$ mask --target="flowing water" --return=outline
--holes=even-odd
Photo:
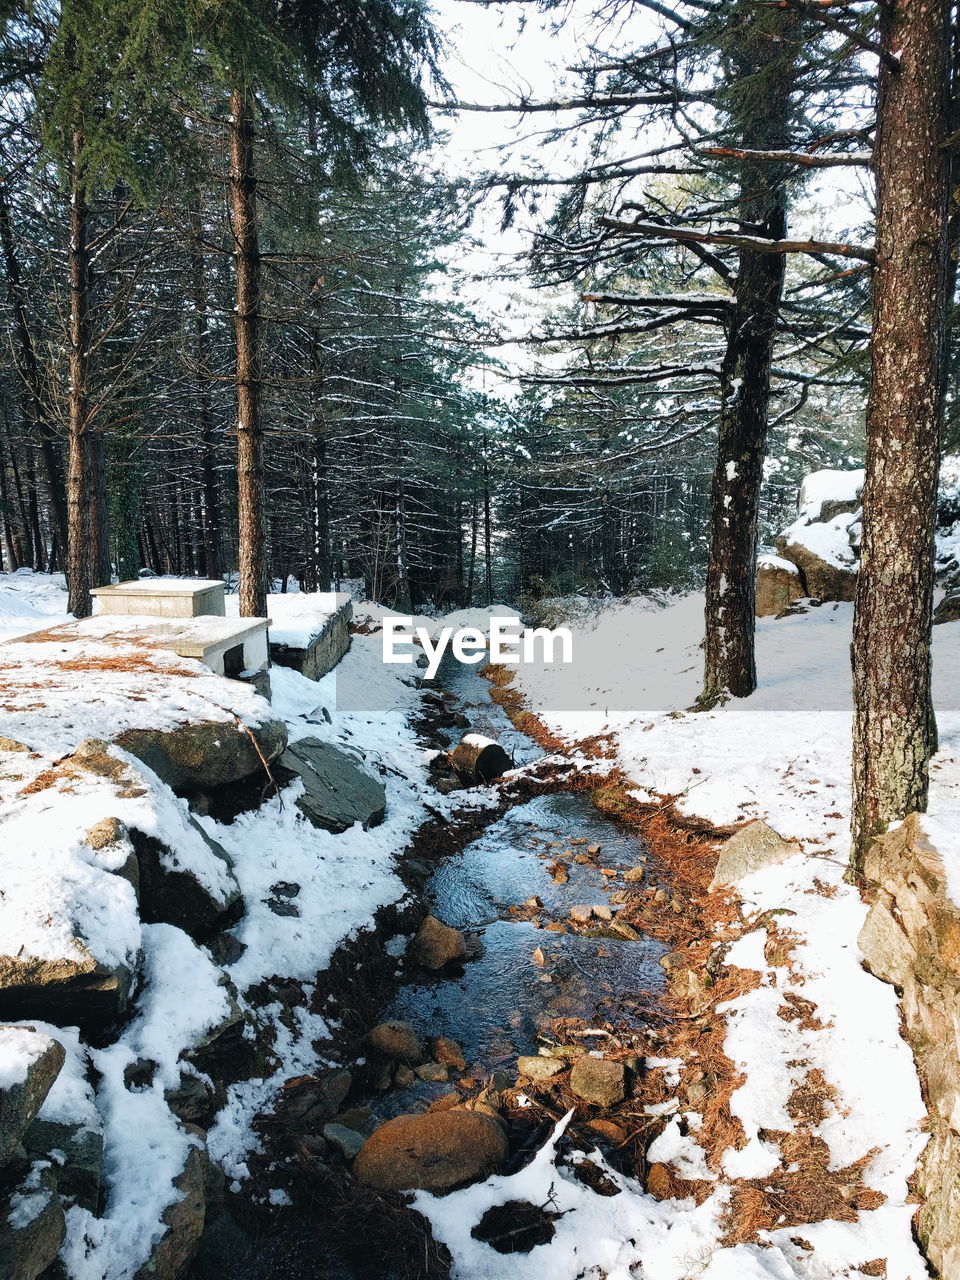
[[[453,974],[403,984],[380,1016],[408,1020],[424,1038],[445,1035],[461,1044],[469,1075],[486,1077],[501,1071],[514,1080],[516,1056],[537,1053],[539,1035],[549,1038],[549,1025],[559,1017],[638,1026],[664,978],[658,962],[666,948],[647,938],[629,941],[613,936],[609,923],[596,918],[584,932],[555,932],[511,911],[536,896],[544,907],[535,917],[541,925],[567,920],[573,906],[607,907],[615,919],[618,908],[609,895],[623,886],[622,871],[644,865],[651,884],[658,878],[655,860],[639,838],[624,831],[598,811],[585,794],[571,791],[543,795],[511,808],[462,851],[439,861],[425,892],[436,917],[477,937],[483,952]],[[257,1243],[256,1258],[234,1273],[244,1280],[271,1280],[276,1277],[358,1280],[371,1274],[368,1266],[326,1253],[318,1264],[316,1225],[295,1212],[285,1218],[283,1230]],[[471,728],[450,733],[451,745],[465,732],[479,732],[499,741],[518,765],[535,761],[543,753],[535,742],[519,731],[489,695],[489,686],[476,668],[446,657],[440,669],[439,683],[457,697]],[[408,1088],[393,1087],[362,1099],[380,1122],[403,1112],[422,1109],[454,1084],[416,1081]],[[558,884],[548,868],[561,855],[569,880]],[[574,855],[599,846],[588,862],[576,863]],[[376,1272],[379,1280],[389,1280],[390,1266]],[[617,877],[602,875],[603,869],[618,871]]]
[[[639,837],[621,830],[578,791],[546,794],[514,807],[462,851],[441,861],[425,891],[433,913],[447,924],[477,935],[484,951],[455,974],[403,985],[383,1015],[408,1021],[425,1037],[443,1035],[459,1042],[471,1071],[511,1070],[518,1055],[537,1053],[537,1038],[556,1017],[571,1017],[603,1022],[636,1021],[664,980],[658,961],[667,949],[648,938],[628,942],[611,934],[608,924],[598,918],[586,932],[556,933],[510,913],[535,896],[545,908],[540,920],[564,921],[575,906],[607,906],[615,918],[619,906],[609,904],[610,893],[624,886],[621,878],[603,876],[603,869],[619,871],[646,864],[656,876],[649,852]],[[543,753],[534,741],[514,727],[503,709],[490,699],[488,683],[476,669],[447,658],[440,670],[440,684],[457,696],[471,729],[451,733],[480,732],[498,740],[518,764],[531,763]],[[450,1085],[417,1083],[407,1090],[394,1090],[371,1103],[380,1118],[395,1115],[450,1089]],[[569,879],[559,884],[547,868],[561,854]],[[600,846],[589,862],[576,863],[574,855]]]

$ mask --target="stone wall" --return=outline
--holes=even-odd
[[[918,1065],[928,1109],[930,1139],[918,1165],[915,1186],[923,1200],[917,1219],[918,1235],[936,1275],[946,1280],[960,1276],[960,907],[949,898],[944,861],[925,830],[923,816],[913,814],[900,827],[874,842],[864,867],[872,886],[872,905],[858,941],[870,971],[900,990],[905,1033]]]
[[[349,626],[352,616],[352,604],[348,597],[329,618],[318,635],[314,637],[306,647],[294,646],[271,640],[269,653],[274,664],[293,668],[311,680],[319,680],[334,668],[347,651],[350,644]]]

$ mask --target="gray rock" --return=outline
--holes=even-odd
[[[55,1178],[48,1164],[41,1162],[33,1166],[25,1179],[0,1205],[0,1275],[5,1280],[35,1280],[55,1261],[65,1235],[64,1213],[57,1191]]]
[[[960,620],[960,591],[947,594],[936,607],[933,617],[934,624],[940,624]]]
[[[172,788],[221,786],[264,771],[261,756],[269,762],[281,755],[287,744],[286,724],[278,718],[270,717],[250,731],[236,721],[209,721],[181,726],[175,730],[133,729],[121,733],[116,740],[117,744],[141,760]]]
[[[332,1145],[337,1148],[347,1161],[353,1161],[359,1153],[366,1140],[363,1135],[340,1124],[331,1123],[324,1126],[323,1131],[323,1137]]]
[[[134,1274],[133,1280],[180,1280],[197,1252],[204,1229],[206,1201],[205,1192],[205,1150],[199,1145],[190,1145],[182,1170],[174,1181],[177,1197],[161,1216],[166,1230],[152,1251],[150,1257]]]
[[[378,825],[385,817],[386,793],[383,784],[364,771],[349,754],[332,744],[312,737],[293,743],[280,757],[281,765],[299,775],[303,780],[305,791],[297,802],[299,809],[317,827],[337,833],[347,830],[357,821],[365,828]]]
[[[24,1138],[24,1147],[32,1160],[52,1159],[59,1196],[68,1203],[77,1205],[96,1215],[99,1211],[103,1168],[104,1141],[102,1132],[83,1124],[47,1121],[38,1119],[33,1122]]]
[[[569,1082],[571,1091],[578,1097],[591,1104],[604,1107],[614,1106],[623,1100],[626,1095],[625,1067],[621,1062],[584,1055],[577,1059],[572,1069]]]
[[[352,1085],[352,1074],[346,1070],[332,1070],[317,1078],[310,1086],[298,1090],[297,1095],[284,1107],[284,1121],[297,1133],[317,1133],[337,1115]]]
[[[534,1081],[550,1079],[560,1074],[566,1067],[565,1062],[552,1058],[532,1056],[520,1056],[517,1061],[517,1067],[520,1075]]]
[[[15,1069],[11,1083],[0,1089],[0,1166],[8,1162],[40,1108],[65,1062],[65,1050],[59,1042],[28,1027],[0,1027],[0,1062],[27,1062],[23,1072]]]
[[[167,923],[175,925],[195,938],[202,939],[217,931],[240,900],[241,891],[233,872],[231,861],[222,846],[210,837],[192,815],[187,815],[186,823],[205,845],[218,870],[219,887],[212,888],[178,864],[176,850],[155,837],[133,828],[130,833],[139,868],[140,914],[144,923]]]
[[[748,875],[765,867],[780,864],[801,851],[797,842],[787,841],[763,821],[758,819],[737,831],[722,847],[711,887],[711,891],[722,885],[735,885]]]
[[[191,1072],[181,1071],[178,1087],[165,1091],[165,1099],[170,1109],[180,1120],[200,1125],[204,1128],[208,1127],[215,1113],[215,1101],[213,1089],[207,1082]]]

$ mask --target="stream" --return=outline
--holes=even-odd
[[[452,973],[407,978],[380,1012],[380,1018],[406,1020],[425,1039],[446,1036],[460,1044],[467,1066],[464,1076],[514,1084],[517,1055],[538,1053],[538,1034],[549,1038],[549,1024],[558,1017],[641,1026],[653,994],[663,988],[663,972],[658,962],[667,948],[645,936],[627,940],[613,933],[618,905],[609,899],[624,887],[623,870],[644,866],[650,883],[658,879],[656,862],[643,842],[603,815],[583,792],[569,791],[543,795],[519,804],[497,819],[461,851],[441,859],[428,880],[424,894],[433,915],[479,940],[478,954]],[[255,1259],[234,1273],[240,1280],[270,1280],[279,1276],[340,1280],[390,1280],[395,1273],[389,1260],[349,1259],[325,1251],[320,1261],[316,1225],[296,1209],[284,1214],[279,1232],[257,1242]],[[456,697],[470,729],[446,730],[451,746],[467,731],[497,739],[518,765],[531,763],[544,754],[536,742],[518,730],[489,695],[490,686],[477,669],[445,657],[437,682]],[[456,1086],[455,1072],[448,1082],[415,1079],[405,1087],[392,1086],[352,1098],[350,1105],[367,1107],[377,1124],[404,1112],[421,1111]],[[595,918],[580,932],[562,931],[571,909],[578,906],[597,906],[612,919]],[[568,879],[559,883],[548,867],[561,854]],[[532,921],[529,909],[515,912],[535,896],[543,906]]]

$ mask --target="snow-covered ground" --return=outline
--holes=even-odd
[[[85,737],[125,727],[110,679],[87,672],[70,697],[69,681],[48,690],[50,700],[60,700],[61,742],[56,741],[58,717],[24,708],[5,713],[4,732],[34,742],[42,727],[41,755],[24,757],[0,800],[4,887],[24,890],[0,919],[0,934],[17,931],[16,904],[30,908],[20,925],[33,928],[43,954],[72,946],[71,916],[111,962],[132,964],[141,957],[135,1012],[114,1044],[90,1050],[74,1028],[41,1027],[67,1048],[68,1062],[41,1113],[41,1119],[73,1121],[104,1132],[107,1210],[101,1219],[76,1206],[68,1211],[68,1235],[62,1254],[71,1280],[123,1280],[137,1270],[164,1229],[160,1217],[176,1195],[173,1186],[192,1140],[168,1108],[163,1091],[177,1084],[180,1057],[230,1013],[228,995],[208,951],[171,924],[141,925],[131,885],[113,873],[109,849],[96,855],[81,841],[85,829],[108,814],[134,823],[187,855],[199,840],[186,824],[187,808],[156,776],[123,751],[110,750],[145,785],[145,792],[122,802],[97,778],[22,798],[23,769],[36,776]],[[201,824],[229,853],[243,894],[245,914],[234,932],[246,950],[227,971],[246,1017],[274,1035],[274,1065],[266,1076],[235,1084],[208,1135],[208,1150],[236,1186],[246,1178],[248,1154],[258,1146],[250,1123],[287,1079],[317,1069],[335,1027],[306,1006],[250,1006],[242,994],[252,985],[275,977],[300,981],[309,1000],[314,980],[346,938],[371,925],[376,909],[400,899],[406,890],[395,872],[396,858],[425,816],[426,754],[412,745],[408,718],[420,703],[412,668],[382,664],[380,636],[356,637],[339,669],[317,683],[281,667],[273,670],[273,708],[286,721],[291,740],[311,736],[335,742],[356,754],[387,786],[387,818],[379,827],[336,835],[312,827],[294,804],[302,784],[296,780],[270,801],[227,826],[205,817]],[[63,579],[23,573],[0,576],[0,638],[8,640],[67,620]],[[167,724],[162,674],[146,672],[148,701],[128,708],[138,722]],[[270,886],[280,880],[299,884],[299,916],[279,916],[269,908]],[[246,687],[198,674],[185,682],[194,687],[208,681],[212,697],[232,691],[255,715],[257,699]],[[125,1086],[124,1070],[140,1057],[159,1064],[152,1084],[132,1090]],[[338,708],[337,682],[366,690],[369,712]],[[14,643],[0,658],[18,670],[49,647]],[[171,680],[196,663],[161,654],[160,663],[171,660]],[[453,804],[428,788],[434,811]],[[127,694],[134,691],[130,672],[121,672]],[[95,1092],[88,1082],[93,1066],[100,1080]],[[304,618],[309,598],[300,596],[298,613]]]
[[[725,962],[760,974],[756,989],[728,1004],[726,1054],[746,1076],[731,1102],[748,1144],[730,1156],[705,1203],[657,1201],[642,1187],[610,1169],[621,1195],[600,1198],[555,1163],[551,1145],[526,1169],[439,1199],[420,1193],[415,1200],[454,1255],[458,1280],[561,1280],[606,1275],[609,1280],[830,1280],[866,1276],[859,1266],[883,1257],[888,1280],[919,1280],[927,1273],[911,1235],[906,1183],[923,1143],[923,1108],[911,1054],[900,1037],[896,993],[864,972],[855,940],[865,913],[857,893],[843,883],[850,797],[849,605],[826,605],[799,616],[761,620],[758,630],[759,689],[752,698],[704,712],[688,711],[699,691],[702,600],[692,596],[664,608],[645,600],[574,609],[575,662],[519,668],[517,684],[547,727],[575,743],[601,731],[614,736],[620,763],[642,796],[674,795],[680,809],[723,825],[759,816],[803,846],[802,855],[755,874],[739,887],[749,926]],[[274,703],[295,738],[314,734],[362,752],[370,768],[381,767],[388,792],[387,821],[374,831],[332,836],[303,822],[294,805],[296,785],[230,826],[201,820],[232,857],[247,911],[235,932],[247,949],[228,971],[239,992],[275,974],[309,984],[346,937],[369,924],[377,908],[403,894],[393,861],[423,817],[426,756],[411,747],[407,718],[418,702],[410,668],[382,664],[380,636],[356,637],[340,670],[316,684],[286,670],[273,670]],[[81,1117],[105,1130],[109,1192],[104,1219],[71,1209],[65,1257],[72,1280],[120,1280],[134,1271],[156,1235],[189,1139],[162,1099],[180,1055],[223,1017],[225,996],[209,954],[172,925],[139,926],[143,965],[136,1014],[113,1046],[89,1051],[74,1031],[38,1026],[67,1047],[68,1065],[45,1106],[45,1118]],[[817,1129],[838,1169],[866,1159],[863,1183],[885,1199],[850,1223],[829,1220],[761,1235],[761,1244],[723,1245],[724,1215],[735,1179],[772,1175],[780,1156],[765,1134],[792,1128],[787,1100],[801,1075],[818,1069],[835,1091],[833,1107]],[[267,1078],[236,1084],[208,1137],[211,1154],[240,1183],[256,1141],[250,1123],[285,1078],[317,1068],[332,1029],[321,1015],[276,1004],[247,1012],[275,1029],[277,1065]],[[935,628],[935,670],[942,747],[933,765],[932,818],[946,831],[960,826],[960,715],[953,690],[960,657],[960,623]],[[486,1207],[508,1199],[546,1203],[561,1213],[553,1241],[525,1255],[500,1256],[469,1234]],[[0,631],[9,638],[63,620],[63,585],[35,575],[0,576]],[[650,1158],[705,1177],[694,1111],[679,1115],[678,1106]],[[764,959],[765,932],[755,917],[786,911],[796,940],[789,968]],[[783,991],[795,985],[817,1008],[817,1029],[776,1017]],[[276,916],[264,900],[277,879],[299,882],[301,918]],[[159,1063],[154,1085],[133,1092],[123,1086],[123,1069],[140,1056]],[[157,821],[183,822],[183,805],[163,789],[164,804],[180,806]],[[473,610],[443,625],[482,625],[484,611]],[[95,1094],[84,1075],[89,1061],[100,1075]],[[381,610],[358,608],[358,616],[375,623]],[[449,803],[430,791],[435,809]]]
[[[760,973],[759,986],[722,1009],[727,1021],[725,1053],[746,1077],[730,1103],[748,1141],[743,1151],[729,1150],[714,1193],[702,1204],[655,1200],[640,1186],[612,1172],[623,1194],[606,1200],[593,1196],[545,1150],[530,1168],[438,1200],[421,1192],[416,1203],[454,1253],[458,1280],[564,1280],[604,1274],[611,1280],[747,1280],[819,1280],[884,1273],[888,1280],[919,1280],[928,1273],[912,1236],[907,1183],[923,1145],[924,1109],[911,1053],[900,1035],[896,993],[863,970],[856,940],[866,912],[858,893],[842,881],[849,849],[850,699],[849,649],[852,605],[825,605],[800,616],[761,620],[758,627],[759,688],[753,697],[704,712],[689,710],[699,690],[703,599],[691,596],[663,610],[643,600],[578,611],[572,666],[520,667],[515,685],[548,728],[573,743],[602,731],[613,735],[619,762],[641,797],[675,796],[680,810],[725,825],[763,816],[781,835],[801,841],[803,852],[782,865],[755,873],[738,887],[748,928],[724,962]],[[762,1136],[770,1131],[795,1131],[787,1103],[803,1075],[818,1069],[835,1092],[830,1112],[817,1128],[836,1170],[865,1159],[864,1185],[885,1197],[880,1207],[859,1211],[855,1224],[830,1220],[760,1233],[761,1244],[722,1245],[724,1210],[736,1178],[768,1178],[782,1163],[778,1148]],[[934,628],[935,672],[941,746],[933,765],[931,815],[944,831],[960,828],[960,721],[955,692],[960,652],[960,623]],[[500,1257],[469,1234],[486,1208],[503,1200],[548,1200],[562,1213],[554,1240],[525,1256]],[[695,1140],[700,1116],[679,1111],[648,1154],[688,1177],[707,1177],[704,1153]],[[766,962],[761,914],[783,912],[795,939],[789,968]],[[816,1029],[777,1017],[785,991],[796,991],[815,1004]]]

